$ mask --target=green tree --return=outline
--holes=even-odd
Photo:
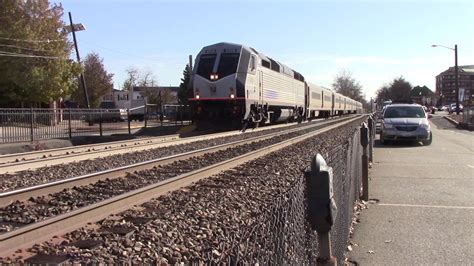
[[[97,53],[88,54],[83,62],[84,66],[84,74],[90,103],[91,107],[96,108],[100,106],[102,96],[112,91],[113,89],[113,74],[109,74],[105,69],[103,62],[103,58],[102,60]],[[86,106],[85,101],[82,85],[75,91],[73,95],[75,101],[76,101],[82,106]]]
[[[80,72],[80,66],[69,59],[72,49],[72,45],[67,38],[67,32],[63,30],[65,25],[62,19],[63,9],[60,4],[50,4],[48,0],[40,1],[28,0],[24,1],[10,0],[2,0],[0,6],[0,62],[0,105],[9,107],[18,106],[30,106],[48,102],[69,95],[77,85],[77,77]]]
[[[354,79],[351,72],[344,70],[342,70],[336,77],[332,85],[334,90],[339,93],[350,98],[360,102],[365,102],[365,100],[362,94],[362,87],[359,82]]]
[[[411,84],[402,77],[393,80],[391,84],[390,89],[392,97],[393,102],[410,102],[410,95],[412,88]]]
[[[191,89],[190,84],[191,75],[188,63],[183,71],[183,76],[181,79],[181,81],[178,92],[178,100],[180,104],[182,104],[187,105],[188,103],[189,94]]]
[[[382,102],[386,100],[391,100],[394,102],[410,102],[410,95],[412,88],[411,84],[402,77],[394,79],[389,85],[384,86],[377,91],[377,102]]]

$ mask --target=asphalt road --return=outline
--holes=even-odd
[[[375,199],[368,204],[368,209],[362,211],[352,242],[353,251],[348,254],[349,259],[361,265],[471,265],[474,261],[474,132],[456,129],[442,117],[435,115],[432,120],[433,142],[429,147],[418,144],[397,144],[385,146],[376,143],[373,166],[370,172],[369,198]]]

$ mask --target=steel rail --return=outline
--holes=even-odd
[[[6,206],[15,201],[24,201],[30,198],[57,192],[67,188],[71,188],[75,186],[80,186],[94,183],[100,180],[112,179],[124,176],[128,173],[152,168],[157,166],[169,164],[176,161],[183,160],[194,157],[241,145],[274,137],[282,134],[286,134],[303,130],[314,127],[320,127],[327,124],[336,123],[341,120],[332,120],[319,123],[311,124],[301,127],[272,133],[264,135],[236,141],[196,150],[173,155],[133,164],[79,176],[64,179],[42,184],[13,190],[0,193],[0,207]]]
[[[0,256],[6,256],[18,249],[29,247],[36,243],[50,240],[54,236],[61,235],[79,228],[88,223],[92,223],[108,217],[110,214],[119,213],[132,207],[141,204],[159,196],[174,191],[208,177],[233,168],[240,165],[273,152],[339,127],[357,121],[364,116],[357,116],[357,117],[345,120],[299,136],[247,153],[225,161],[212,165],[153,184],[85,207],[32,224],[4,234],[0,234]]]
[[[62,148],[47,150],[13,154],[9,155],[0,155],[0,174],[9,173],[14,173],[19,171],[36,169],[42,167],[72,162],[109,156],[119,154],[153,149],[166,146],[183,144],[206,139],[211,139],[221,137],[231,136],[241,134],[241,132],[237,130],[227,132],[210,134],[202,136],[198,136],[186,138],[181,138],[177,135],[173,135],[166,137],[161,137],[140,139],[128,140],[105,143]],[[256,129],[254,132],[269,130],[276,128],[289,126],[287,125],[275,125],[275,126]]]

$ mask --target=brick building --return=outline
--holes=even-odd
[[[454,67],[450,67],[449,69],[443,72],[436,76],[436,96],[439,97],[438,105],[444,105],[454,103],[456,102],[455,85],[455,80]],[[470,101],[474,96],[474,65],[466,65],[464,66],[458,66],[458,76],[459,88],[460,94],[463,99],[460,103],[465,103]]]

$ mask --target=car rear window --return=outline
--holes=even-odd
[[[384,114],[384,118],[425,118],[425,113],[422,107],[416,106],[401,106],[399,107],[389,107],[385,110]]]

